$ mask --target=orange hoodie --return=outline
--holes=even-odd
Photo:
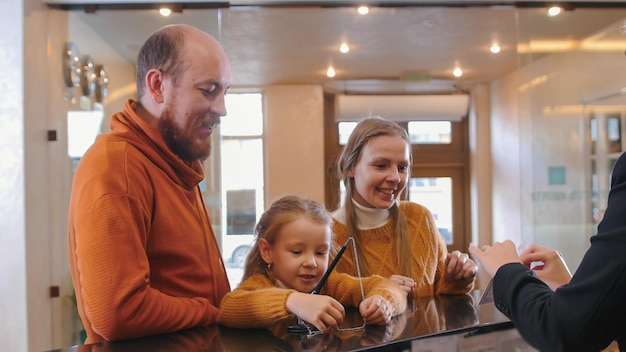
[[[69,253],[72,277],[77,299],[79,313],[87,333],[87,343],[128,339],[180,330],[215,323],[222,298],[230,289],[219,248],[209,220],[198,184],[205,177],[200,161],[188,166],[168,149],[159,132],[140,118],[135,112],[136,102],[128,100],[122,113],[114,114],[111,119],[111,133],[100,135],[78,164],[74,177],[69,209]]]

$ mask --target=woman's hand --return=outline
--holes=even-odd
[[[483,246],[479,248],[473,245],[469,246],[469,252],[476,257],[476,258],[482,265],[490,276],[492,278],[500,267],[506,264],[515,262],[522,263],[522,260],[519,255],[515,244],[509,240],[505,240],[507,241],[494,243],[493,246]]]
[[[403,289],[407,295],[416,287],[416,282],[412,278],[400,275],[391,275],[389,278],[397,284]]]
[[[393,311],[391,304],[380,295],[375,295],[368,298],[361,302],[359,306],[359,311],[361,315],[368,325],[384,325],[388,323],[394,317]]]
[[[521,259],[524,264],[535,272],[536,276],[549,286],[553,291],[570,281],[572,276],[560,252],[549,248],[534,244],[533,244],[521,254]],[[533,266],[533,263],[538,264]]]
[[[445,262],[446,266],[446,272],[448,276],[451,276],[458,280],[459,279],[474,279],[477,273],[478,268],[476,264],[470,259],[468,254],[463,253],[457,250],[447,254]]]
[[[326,295],[319,295],[297,292],[293,292],[287,297],[286,306],[287,310],[309,323],[313,325],[323,333],[328,332],[330,328],[338,328],[345,316],[345,308],[335,299]]]
[[[363,334],[360,340],[361,346],[374,346],[397,339],[406,327],[408,318],[407,314],[400,314],[389,321],[385,326],[368,327],[367,333]]]

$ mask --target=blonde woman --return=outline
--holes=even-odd
[[[360,121],[350,136],[338,160],[337,170],[346,187],[345,197],[340,208],[333,212],[335,240],[339,244],[351,237],[355,238],[356,248],[361,256],[360,268],[363,275],[375,274],[390,278],[403,288],[406,292],[416,296],[424,296],[440,294],[459,294],[466,293],[472,290],[478,266],[466,254],[459,251],[448,253],[444,239],[439,233],[433,217],[428,209],[414,202],[401,201],[400,197],[406,187],[410,174],[412,157],[410,141],[406,130],[394,122],[378,117],[371,117]],[[338,272],[355,273],[355,262],[348,258],[337,265]]]

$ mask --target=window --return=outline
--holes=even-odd
[[[602,219],[607,205],[608,194],[610,189],[611,173],[616,162],[623,151],[626,150],[626,139],[623,138],[624,132],[622,128],[626,119],[626,111],[620,111],[616,108],[595,107],[591,108],[587,133],[588,137],[588,147],[590,155],[590,173],[589,177],[590,193],[590,209],[588,214],[591,218],[589,222],[593,224],[595,234],[597,226]]]
[[[407,129],[411,143],[414,144],[451,144],[451,135],[452,125],[450,121],[409,121]],[[340,145],[346,145],[349,136],[358,123],[356,122],[339,122],[337,125]]]
[[[453,234],[452,209],[452,177],[421,177],[419,178],[410,178],[408,186],[408,196],[410,201],[418,203],[424,206],[430,210],[435,220],[439,231],[446,240],[446,244],[450,245],[454,243],[452,235]]]
[[[69,157],[75,159],[80,159],[86,151],[93,143],[98,134],[101,132],[101,125],[103,118],[103,111],[99,110],[95,110],[93,111],[68,111],[67,116],[68,154]]]
[[[412,144],[451,144],[451,121],[412,121],[408,123],[408,131],[410,140]]]
[[[339,145],[345,145],[350,135],[356,126],[358,122],[339,122],[338,125]]]
[[[247,93],[245,94],[227,94],[226,99],[226,106],[228,113],[222,120],[220,125],[221,139],[219,148],[220,152],[221,207],[219,233],[216,225],[216,236],[220,236],[221,248],[232,289],[236,287],[241,280],[243,273],[243,266],[254,239],[254,228],[264,208],[263,120],[262,95],[258,93]]]

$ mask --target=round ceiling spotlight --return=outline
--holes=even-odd
[[[553,16],[557,16],[562,11],[561,7],[555,6],[553,6],[549,8],[547,14],[548,12],[548,16],[553,17]]]

